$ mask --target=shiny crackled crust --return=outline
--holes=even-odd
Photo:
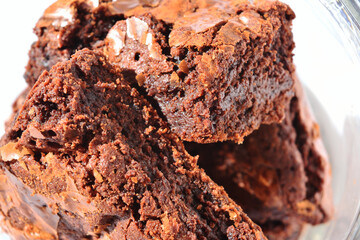
[[[12,124],[5,138],[9,140],[1,149],[1,180],[4,184],[0,196],[0,204],[4,218],[5,228],[9,233],[32,239],[206,239],[265,239],[261,231],[226,194],[222,187],[217,186],[204,172],[196,166],[196,159],[187,154],[182,143],[159,117],[153,108],[128,82],[131,75],[108,64],[103,55],[87,50],[83,50],[76,53],[71,60],[55,65],[50,72],[44,72],[29,94],[16,119]],[[14,197],[7,201],[2,200],[9,194]]]
[[[265,125],[247,137],[242,145],[231,143],[222,143],[203,145],[188,143],[187,148],[193,155],[200,154],[199,164],[219,185],[223,186],[232,198],[243,207],[252,220],[259,224],[270,239],[292,239],[292,235],[298,236],[302,225],[306,222],[313,224],[324,223],[331,218],[333,211],[330,182],[331,175],[329,162],[319,134],[319,128],[310,111],[299,82],[296,82],[296,95],[292,100],[283,122],[279,124]],[[283,229],[276,233],[277,228]]]
[[[103,49],[112,63],[135,71],[138,85],[144,88],[144,92],[157,101],[159,108],[174,132],[184,140],[205,143],[229,140],[239,142],[263,123],[279,122],[284,114],[284,109],[291,97],[293,82],[291,75],[294,70],[292,63],[292,51],[294,44],[292,40],[291,25],[294,14],[288,6],[277,1],[268,1],[258,0],[253,4],[247,1],[191,1],[167,0],[169,1],[133,2],[127,5],[120,2],[103,3],[95,7],[92,1],[66,1],[67,5],[60,1],[47,11],[36,27],[39,39],[30,52],[30,59],[27,74],[28,83],[34,83],[40,72],[55,63],[67,59],[77,49],[84,47]],[[68,12],[67,18],[56,19],[58,8]],[[106,37],[105,42],[99,41]]]

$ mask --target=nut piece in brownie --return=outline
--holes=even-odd
[[[5,229],[14,237],[20,236],[25,239],[211,239],[265,239],[260,228],[249,219],[239,206],[230,199],[222,187],[215,184],[196,164],[196,159],[190,156],[177,136],[173,134],[148,101],[129,85],[131,74],[110,65],[102,54],[85,49],[77,52],[70,60],[54,65],[50,72],[44,72],[30,92],[5,137],[8,141],[1,149],[1,171],[2,191],[0,191],[0,203]]]
[[[277,1],[257,1],[253,4],[244,0],[237,4],[225,1],[229,6],[215,5],[188,12],[171,23],[160,21],[150,13],[117,22],[109,32],[105,42],[105,51],[111,62],[119,66],[136,70],[138,85],[144,88],[149,96],[154,97],[172,129],[183,140],[204,143],[231,140],[240,143],[243,138],[264,123],[280,122],[284,115],[284,110],[293,95],[293,83],[292,74],[294,70],[292,62],[292,52],[294,45],[291,30],[291,24],[294,14],[288,6]]]
[[[241,205],[254,222],[260,225],[266,234],[276,236],[270,239],[281,239],[274,232],[275,227],[286,229],[301,229],[302,222],[317,224],[327,221],[331,216],[333,211],[330,183],[330,166],[319,133],[319,128],[311,114],[309,107],[306,102],[299,82],[296,82],[296,93],[292,100],[283,122],[279,124],[265,125],[247,137],[241,146],[231,142],[204,145],[189,143],[187,148],[193,155],[200,155],[199,164],[214,181],[221,185],[236,202]],[[288,230],[288,236],[284,235],[282,239],[288,239],[293,233]],[[282,235],[287,231],[281,231]]]

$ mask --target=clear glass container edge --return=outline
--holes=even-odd
[[[360,3],[355,0],[320,0],[323,6],[328,10],[335,20],[339,26],[344,35],[343,36],[347,42],[351,45],[351,47],[354,51],[349,53],[352,59],[357,62],[360,62]]]

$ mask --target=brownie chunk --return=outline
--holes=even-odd
[[[295,229],[295,233],[300,229],[293,224],[301,226],[303,221],[313,224],[325,223],[331,216],[333,211],[330,184],[330,166],[319,133],[319,128],[311,114],[303,95],[300,83],[296,83],[296,96],[292,100],[283,122],[279,124],[265,125],[247,137],[241,146],[231,142],[203,145],[191,143],[187,144],[187,148],[191,154],[200,155],[199,164],[214,181],[223,186],[230,196],[248,213],[252,220],[259,224],[270,239],[280,239],[274,232],[275,227]],[[287,236],[283,235],[282,239],[288,239],[293,233],[289,230]],[[279,231],[282,235],[285,231]]]
[[[135,70],[138,84],[145,89],[149,96],[154,97],[174,132],[184,140],[202,143],[230,140],[241,143],[243,138],[264,123],[280,122],[284,115],[284,110],[292,96],[293,79],[291,75],[294,70],[292,63],[292,51],[294,46],[291,30],[291,24],[294,14],[287,5],[274,1],[257,1],[253,4],[243,2],[237,5],[224,1],[229,4],[225,9],[216,5],[187,12],[172,23],[160,21],[150,13],[117,22],[105,40],[105,51],[111,62],[119,66]]]
[[[108,14],[108,8],[98,5],[99,0],[58,0],[47,9],[39,20],[34,29],[35,34],[38,36],[38,40],[32,45],[29,54],[29,60],[24,77],[30,86],[34,85],[41,73],[45,70],[50,70],[52,66],[59,62],[68,60],[75,51],[86,47],[90,47],[99,40],[104,39],[109,29],[115,24],[117,20],[124,19],[121,14]]]
[[[142,1],[131,3],[119,1],[110,2],[100,1],[99,5],[91,1],[72,0],[57,2],[48,9],[40,20],[35,29],[39,39],[32,47],[26,77],[31,86],[43,70],[49,69],[53,64],[68,59],[76,50],[85,47],[103,49],[112,63],[135,71],[138,85],[142,87],[147,94],[158,102],[159,108],[174,132],[184,140],[202,143],[230,140],[242,142],[243,138],[264,123],[280,122],[284,115],[284,109],[292,95],[293,80],[290,75],[294,70],[292,62],[292,51],[294,47],[291,30],[291,22],[295,15],[288,6],[277,1],[229,1],[220,2],[203,0],[193,1],[182,0]],[[99,40],[105,39],[105,44]]]
[[[54,65],[50,72],[44,72],[30,92],[14,122],[8,130],[5,139],[9,139],[1,149],[1,171],[2,191],[0,191],[0,201],[5,229],[15,237],[18,235],[26,239],[265,239],[260,228],[249,219],[239,206],[229,198],[223,188],[215,184],[196,164],[196,159],[190,156],[177,136],[171,132],[168,126],[159,116],[151,104],[138,93],[130,84],[135,75],[110,65],[102,54],[85,49],[77,52],[70,60]],[[15,196],[5,202],[7,196]]]

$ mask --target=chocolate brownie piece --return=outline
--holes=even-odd
[[[261,231],[227,195],[223,188],[215,184],[196,164],[196,160],[187,153],[178,137],[171,132],[167,125],[158,115],[150,103],[140,95],[137,90],[129,85],[134,74],[110,65],[102,54],[85,49],[78,52],[68,61],[57,64],[48,72],[43,73],[27,97],[13,125],[6,133],[9,140],[1,149],[1,179],[3,186],[0,192],[0,203],[5,228],[11,234],[16,234],[29,239],[265,239]]]
[[[115,24],[117,20],[124,19],[121,14],[108,14],[108,9],[99,5],[98,0],[58,0],[47,9],[39,20],[34,29],[38,39],[31,47],[29,54],[29,60],[24,77],[30,86],[34,85],[40,75],[44,70],[48,70],[57,63],[63,61],[68,60],[75,51],[86,47],[90,47],[99,40],[104,39],[109,29]]]
[[[160,21],[150,13],[117,22],[109,32],[105,42],[105,51],[111,62],[119,66],[135,70],[138,84],[145,89],[149,96],[154,97],[174,132],[184,140],[202,143],[230,140],[241,142],[243,138],[264,123],[280,122],[284,115],[284,109],[292,97],[293,80],[291,75],[294,70],[292,62],[292,52],[294,45],[292,38],[291,25],[294,14],[288,6],[277,1],[257,1],[253,4],[243,1],[239,4],[233,4],[229,1],[224,2],[229,4],[225,8],[216,4],[206,8],[202,8],[186,13],[171,23]]]
[[[164,116],[170,124],[172,130],[184,140],[204,143],[228,140],[239,142],[247,135],[264,123],[280,122],[284,114],[284,108],[291,98],[293,82],[291,75],[294,69],[292,62],[292,52],[294,45],[292,38],[291,25],[294,14],[288,6],[277,1],[232,1],[228,0],[222,2],[202,0],[194,1],[181,0],[147,1],[130,3],[120,1],[102,2],[98,7],[89,1],[71,0],[73,1],[59,1],[47,10],[35,29],[40,39],[32,46],[27,73],[28,83],[33,84],[40,73],[57,62],[65,60],[76,50],[84,47],[99,48],[103,47],[103,43],[98,41],[104,38],[110,27],[119,19],[125,19],[116,24],[107,36],[105,51],[112,62],[122,67],[135,70],[138,84],[145,89],[148,95],[156,99]],[[66,12],[65,18],[59,13]]]
[[[292,100],[283,122],[279,124],[265,125],[247,137],[241,146],[231,142],[204,145],[189,143],[187,147],[190,153],[200,155],[199,164],[214,181],[223,186],[232,198],[243,207],[252,219],[261,226],[265,233],[273,234],[274,226],[279,226],[283,228],[290,224],[297,223],[301,226],[301,221],[316,224],[325,222],[331,217],[333,208],[331,199],[330,178],[330,166],[319,133],[319,128],[311,114],[303,95],[300,83],[296,83],[296,96]],[[276,235],[270,239],[279,239],[280,237]]]

